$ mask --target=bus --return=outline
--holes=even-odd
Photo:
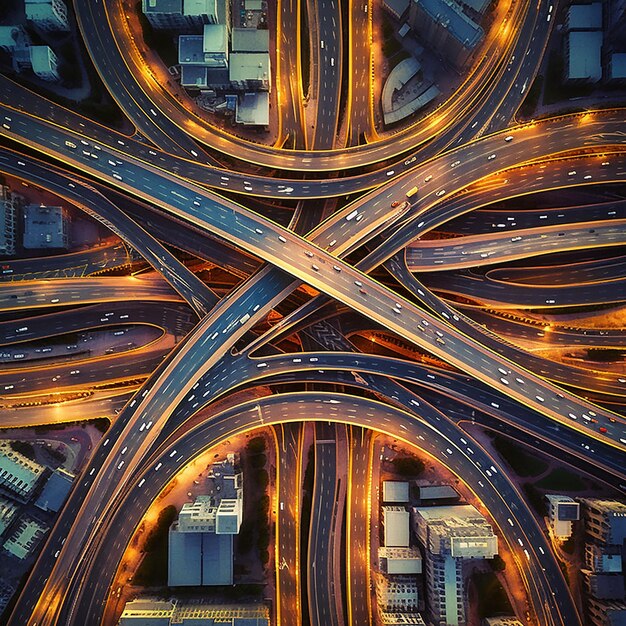
[[[407,190],[406,197],[409,198],[410,198],[415,195],[418,191],[418,187],[416,186],[414,187],[412,187],[408,192]]]

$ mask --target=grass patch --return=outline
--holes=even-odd
[[[509,440],[499,435],[493,436],[493,446],[519,477],[533,477],[538,476],[545,472],[548,468],[548,463],[526,452],[521,448]]]
[[[556,468],[550,472],[547,476],[537,482],[535,486],[541,489],[547,490],[566,491],[581,491],[585,489],[585,485],[582,479],[578,476],[562,468]]]
[[[471,579],[476,591],[478,615],[481,619],[490,616],[506,614],[512,614],[513,611],[507,595],[495,574],[491,573],[480,573],[473,575]]]

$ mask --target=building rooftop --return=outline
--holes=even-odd
[[[34,487],[43,474],[44,467],[29,459],[11,448],[9,442],[4,441],[0,443],[0,485],[4,488],[22,495],[29,493]]]
[[[270,81],[270,57],[268,53],[239,53],[233,52],[230,56],[230,78],[232,82],[249,81]]]
[[[67,220],[65,212],[62,207],[56,207],[31,204],[24,207],[24,248],[62,248],[67,247]]]
[[[202,35],[180,35],[178,39],[178,62],[182,65],[187,65],[191,64],[196,65],[205,65],[203,43],[204,39]]]
[[[423,10],[435,21],[448,30],[450,34],[466,48],[471,49],[480,41],[484,33],[480,25],[476,24],[473,20],[463,13],[461,8],[457,3],[452,0],[412,0],[420,5]]]
[[[238,100],[236,114],[236,122],[244,125],[265,126],[269,125],[269,92],[255,92],[253,93],[244,93]]]
[[[172,625],[191,626],[269,626],[269,609],[263,604],[242,604],[234,605],[205,603],[201,600],[170,600],[166,601],[146,598],[127,602],[119,622],[119,626],[168,626]]]
[[[409,483],[402,481],[383,481],[383,502],[404,503],[408,503],[409,499]]]
[[[63,469],[54,469],[35,504],[40,508],[44,510],[57,512],[61,507],[70,492],[73,482],[74,476],[70,473]]]
[[[567,70],[567,77],[571,80],[584,79],[592,81],[598,81],[602,78],[601,52],[603,40],[603,35],[602,31],[573,31],[568,34],[568,44],[569,54]]]
[[[403,507],[395,506],[383,506],[384,540],[385,547],[409,547],[409,513]]]
[[[3,548],[14,556],[20,559],[26,558],[36,546],[42,538],[46,531],[46,527],[32,519],[23,517],[20,521],[19,525],[5,542]]]
[[[189,87],[206,88],[208,84],[207,79],[207,69],[205,66],[187,65],[181,65],[181,85],[185,87]]]
[[[571,4],[568,9],[567,22],[569,30],[597,30],[602,29],[602,2],[596,2],[589,4]]]
[[[233,28],[232,33],[231,48],[233,52],[269,52],[269,30],[263,29],[241,28]]]
[[[203,32],[203,52],[208,54],[221,53],[228,53],[228,30],[226,25],[222,24],[205,24]]]
[[[418,574],[422,573],[422,559],[418,548],[414,547],[378,547],[378,557],[381,568],[381,570],[387,574]]]
[[[30,46],[30,58],[33,72],[38,73],[53,71],[56,67],[55,54],[49,46],[45,45]]]
[[[144,13],[173,13],[182,14],[183,6],[182,0],[143,0],[142,9]]]
[[[216,0],[184,0],[183,9],[183,14],[187,16],[212,15],[216,15],[217,11],[217,4]]]
[[[452,506],[420,507],[414,508],[414,520],[417,526],[420,539],[428,541],[428,548],[435,554],[448,554],[456,558],[492,558],[497,552],[497,538],[491,526],[484,517],[472,505],[454,505]]]
[[[440,485],[433,485],[419,484],[418,482],[419,492],[419,496],[421,500],[439,500],[443,499],[458,500],[460,497],[457,491],[452,486],[444,484]]]

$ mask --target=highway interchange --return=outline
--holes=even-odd
[[[79,477],[8,620],[11,626],[99,624],[118,564],[146,509],[175,473],[204,450],[255,427],[274,425],[286,444],[276,443],[283,477],[302,461],[302,434],[292,422],[317,421],[316,487],[307,554],[300,554],[299,502],[276,513],[277,614],[284,624],[299,624],[304,593],[314,624],[344,624],[344,615],[356,626],[370,619],[368,557],[349,553],[350,592],[343,599],[331,565],[341,550],[341,492],[356,490],[344,515],[354,516],[355,546],[367,546],[370,509],[355,510],[369,494],[366,480],[336,481],[337,475],[364,476],[371,468],[369,429],[388,434],[420,449],[460,477],[487,509],[518,562],[534,616],[542,626],[574,626],[582,621],[541,526],[505,470],[461,426],[468,420],[502,430],[582,466],[610,485],[625,486],[626,427],[618,405],[626,390],[621,374],[579,367],[528,351],[514,341],[546,332],[544,327],[499,317],[491,324],[492,311],[527,309],[556,312],[560,307],[624,302],[623,262],[588,259],[562,273],[532,264],[544,254],[614,249],[624,243],[624,203],[612,197],[581,206],[490,213],[489,204],[533,193],[617,185],[626,179],[624,110],[618,109],[571,114],[518,125],[511,120],[523,98],[519,87],[535,76],[551,27],[547,2],[498,7],[508,28],[488,32],[483,53],[456,94],[418,124],[376,142],[371,96],[371,12],[356,2],[348,38],[341,38],[341,2],[309,3],[315,112],[302,112],[302,87],[285,65],[279,72],[281,141],[300,150],[251,144],[217,129],[188,111],[159,87],[155,72],[141,72],[141,53],[133,43],[122,60],[117,43],[128,34],[118,0],[76,1],[78,22],[106,86],[143,138],[139,140],[95,124],[0,75],[1,173],[59,195],[107,227],[154,270],[143,276],[34,275],[27,262],[15,262],[11,280],[0,282],[0,308],[9,314],[22,310],[32,317],[3,322],[4,347],[80,330],[145,324],[161,330],[161,340],[141,347],[142,363],[134,363],[131,351],[68,362],[32,363],[0,374],[1,402],[50,386],[92,390],[105,381],[134,379],[136,394],[122,388],[115,403],[95,392],[94,411],[115,407],[110,428]],[[256,198],[326,203],[338,210],[309,228],[284,226],[247,206]],[[442,367],[360,352],[350,340],[348,316],[356,333],[385,332],[438,359]],[[207,283],[176,257],[178,247],[242,279],[232,290]],[[623,332],[564,329],[554,333],[565,346],[623,347]],[[3,427],[53,421],[51,411],[29,412],[0,411]],[[350,83],[346,145],[338,145],[342,70]],[[288,353],[276,346],[298,333],[320,348]],[[95,250],[64,265],[102,269],[102,251]],[[280,37],[284,60],[299,60],[299,37]],[[283,29],[299,18],[290,2],[278,3]],[[272,311],[285,311],[281,320],[263,334],[259,326]],[[299,469],[277,486],[280,494],[296,490]],[[237,394],[255,388],[276,391],[252,402]],[[315,392],[291,392],[292,383],[312,383]],[[59,272],[66,268],[49,260],[38,271]],[[306,566],[308,589],[303,591],[296,571]],[[220,152],[239,159],[227,167],[219,163]],[[528,268],[496,265],[527,258]],[[212,404],[230,398],[234,406],[216,411]],[[419,192],[404,209],[407,192],[417,184]],[[454,238],[428,239],[438,228]],[[305,127],[306,116],[314,118],[314,134]],[[382,267],[392,279],[380,282]]]

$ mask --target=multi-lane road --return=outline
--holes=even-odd
[[[277,100],[280,131],[276,147],[246,142],[198,118],[160,86],[164,68],[149,68],[119,0],[78,1],[74,7],[91,57],[109,91],[147,142],[108,130],[0,76],[0,134],[10,142],[0,153],[0,171],[55,194],[100,221],[158,272],[159,277],[80,277],[68,270],[79,265],[96,269],[125,258],[118,243],[110,260],[100,248],[33,266],[24,261],[13,263],[0,286],[0,306],[7,317],[27,308],[30,319],[3,320],[4,344],[20,344],[99,326],[151,324],[177,345],[167,353],[156,344],[143,349],[141,366],[130,367],[129,355],[109,354],[77,364],[52,361],[3,372],[0,382],[9,396],[57,387],[88,387],[101,380],[148,379],[124,405],[97,394],[85,416],[114,407],[113,423],[82,472],[8,620],[11,626],[99,624],[115,569],[144,511],[170,478],[200,451],[247,429],[285,422],[316,421],[314,509],[309,529],[300,528],[303,429],[292,425],[277,426],[277,499],[275,503],[276,614],[281,624],[300,624],[303,592],[313,624],[367,624],[371,618],[369,562],[371,430],[387,433],[421,449],[460,477],[485,505],[514,554],[534,612],[541,625],[574,626],[581,620],[540,525],[504,469],[456,424],[470,415],[478,422],[535,438],[548,451],[563,451],[618,485],[624,483],[625,422],[605,401],[626,395],[626,379],[620,373],[588,371],[526,351],[512,339],[528,340],[527,326],[502,320],[488,332],[481,325],[491,313],[479,310],[464,315],[460,306],[545,309],[623,302],[623,261],[588,258],[558,273],[547,264],[519,269],[507,263],[604,249],[605,256],[624,243],[624,203],[600,197],[592,205],[498,212],[487,205],[526,194],[568,188],[574,193],[625,181],[623,109],[562,116],[507,128],[538,68],[553,24],[551,3],[498,5],[496,22],[458,91],[420,123],[378,139],[372,108],[372,5],[337,1],[279,3]],[[355,192],[366,192],[302,235],[306,218],[291,230],[246,207],[249,197],[334,201]],[[339,327],[321,321],[347,309],[355,324],[397,337],[416,353],[427,352],[448,365],[449,370],[354,350]],[[376,393],[377,401],[342,392],[278,393],[216,412],[210,404],[247,386],[309,382],[344,384]],[[173,246],[211,262],[243,281],[225,297],[178,259]],[[311,133],[302,106],[300,12],[307,6],[311,50]],[[556,333],[552,344],[623,347],[623,333],[592,333]],[[284,354],[275,346],[302,331],[326,350]],[[285,315],[263,335],[255,326],[273,311]],[[369,275],[383,264],[395,282],[385,285]],[[179,428],[201,410],[212,416],[192,428]],[[336,146],[343,112],[348,147]],[[220,152],[237,159],[227,170],[216,161]],[[43,162],[21,152],[21,144],[42,154]],[[459,273],[498,263],[506,265],[468,275]],[[32,411],[20,413],[23,425],[35,423]],[[299,554],[301,536],[308,536],[307,555]],[[345,544],[345,571],[336,565]],[[419,190],[406,205],[406,193],[417,184]],[[302,590],[300,572],[307,567],[307,586]],[[344,39],[341,25],[346,14],[350,23]],[[305,176],[315,170],[329,173],[324,178]],[[191,331],[192,311],[200,321]]]

